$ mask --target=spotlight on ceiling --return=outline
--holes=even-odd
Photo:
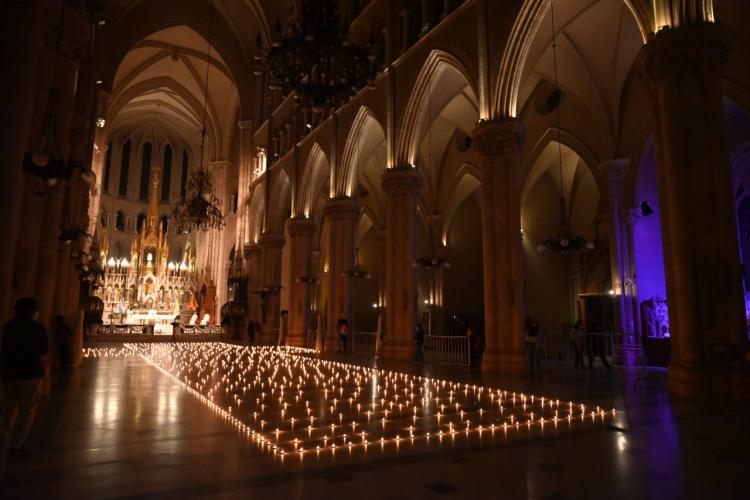
[[[641,214],[644,218],[651,215],[655,212],[647,201],[643,201],[640,205]]]

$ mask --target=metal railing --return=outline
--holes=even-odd
[[[154,325],[138,325],[103,324],[96,325],[92,332],[93,335],[101,337],[147,336],[151,337],[170,338],[180,336],[220,336],[223,332],[223,327],[220,325],[178,325],[174,327],[171,334],[158,334],[154,335]]]
[[[471,362],[471,353],[470,338],[465,336],[425,335],[422,347],[423,361],[463,366],[469,366]]]
[[[377,332],[350,332],[350,346],[352,352],[360,354],[375,354]]]
[[[175,333],[183,334],[188,335],[219,335],[223,333],[223,327],[220,325],[180,325],[175,331]]]
[[[541,349],[542,359],[549,361],[571,361],[574,357],[574,352],[571,335],[567,332],[552,332],[541,335]],[[586,332],[584,339],[584,346],[583,351],[584,357],[588,356],[590,350],[593,355],[598,355],[600,351],[606,356],[612,358],[615,353],[615,346],[614,335],[610,332]]]
[[[152,330],[145,325],[128,325],[108,324],[110,325],[101,324],[96,326],[94,333],[97,335],[152,335]]]

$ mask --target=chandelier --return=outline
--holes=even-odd
[[[567,214],[565,195],[561,195],[559,207],[559,218],[560,222],[557,234],[549,238],[537,246],[537,252],[544,252],[548,250],[564,254],[570,251],[594,250],[594,243],[579,236],[572,237]],[[554,0],[550,0],[551,23],[552,33],[552,45],[554,80],[555,88],[548,101],[555,104],[557,132],[557,147],[560,188],[560,192],[564,194],[560,116],[560,100],[562,96],[558,81],[556,44],[555,39],[554,6]]]
[[[434,241],[432,228],[428,230],[429,248],[428,255],[418,258],[413,267],[419,266],[429,271],[431,271],[440,268],[450,268],[450,262],[443,256],[439,254],[435,245]]]
[[[274,39],[270,48],[266,49],[259,35],[255,42],[258,50],[255,60],[264,64],[271,79],[269,89],[281,88],[285,94],[296,92],[296,102],[319,112],[326,106],[339,106],[366,84],[371,72],[375,55],[365,55],[361,49],[349,41],[342,32],[337,0],[303,0],[301,14],[294,9],[289,22],[286,36],[282,38],[282,26],[277,19]]]
[[[213,192],[213,184],[211,174],[202,167],[190,176],[187,188],[187,196],[177,204],[172,213],[179,231],[184,232],[190,232],[193,228],[205,231],[224,228],[225,222],[222,211],[218,207],[219,201]]]
[[[357,280],[371,277],[370,273],[364,270],[364,268],[360,265],[358,257],[358,248],[359,247],[355,248],[354,261],[352,267],[342,273],[342,277],[347,277],[351,279]]]
[[[279,294],[283,287],[279,286],[273,286],[269,285],[260,290],[253,291],[252,293],[259,295],[263,299],[267,298],[267,297]]]
[[[306,275],[304,276],[299,277],[295,280],[299,283],[302,283],[306,285],[313,285],[317,284],[321,280],[316,276],[310,275]]]
[[[205,86],[204,91],[204,103],[201,136],[201,165],[199,169],[191,174],[188,181],[186,196],[174,207],[173,216],[178,230],[185,233],[190,232],[194,229],[205,231],[222,229],[225,225],[224,217],[219,207],[220,202],[214,193],[212,177],[206,168],[205,159],[205,145],[207,110],[207,97],[209,85],[209,79],[213,17],[214,12],[212,0],[210,6],[209,29],[207,49]]]

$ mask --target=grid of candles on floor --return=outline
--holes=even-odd
[[[465,438],[502,437],[518,433],[543,435],[545,429],[604,422],[607,417],[615,418],[616,411],[543,397],[319,359],[306,349],[287,347],[249,347],[218,343],[186,343],[182,344],[125,344],[123,348],[92,348],[85,351],[86,358],[128,355],[141,356],[160,371],[182,386],[205,405],[231,423],[262,449],[282,459],[290,455],[333,453],[337,450],[378,448],[382,450],[387,446],[414,445],[416,441],[428,444]]]

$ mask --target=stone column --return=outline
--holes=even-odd
[[[328,200],[324,209],[324,216],[328,225],[328,271],[326,275],[328,295],[326,318],[326,332],[324,346],[324,351],[336,351],[338,347],[337,321],[342,318],[347,320],[351,327],[351,317],[352,279],[343,274],[352,267],[354,261],[355,225],[360,209],[359,204],[350,198],[334,198]]]
[[[274,336],[274,329],[278,328],[279,312],[279,294],[281,257],[284,244],[284,238],[282,234],[264,233],[260,236],[259,243],[261,250],[261,271],[262,281],[259,289],[272,289],[276,291],[261,297],[261,309],[266,312],[261,319],[260,343],[268,344],[276,340]]]
[[[657,177],[660,199],[666,283],[671,335],[671,357],[668,372],[668,387],[675,395],[702,396],[707,394],[748,395],[750,391],[747,356],[748,347],[735,212],[723,114],[722,70],[727,59],[728,49],[719,40],[718,28],[711,23],[688,28],[660,30],[644,48],[639,61],[641,74],[649,85],[655,117],[655,139],[657,155]]]
[[[244,254],[246,265],[246,270],[248,277],[248,315],[251,320],[260,322],[260,299],[259,294],[255,293],[263,288],[260,271],[261,249],[259,245],[255,244],[249,244],[244,246]]]
[[[383,349],[383,357],[393,359],[406,359],[410,360],[414,358],[414,336],[417,312],[417,282],[414,264],[416,257],[417,204],[422,182],[421,174],[413,167],[386,169],[382,177],[382,185],[387,198],[386,233],[385,254],[386,258],[385,275],[385,295],[386,333]]]
[[[31,129],[36,89],[35,81],[40,42],[41,3],[21,0],[11,0],[3,5],[3,14],[0,20],[3,36],[13,43],[4,43],[0,49],[0,65],[6,76],[0,79],[0,99],[2,103],[3,118],[0,122],[0,153],[3,165],[3,181],[0,185],[0,197],[3,201],[4,214],[0,221],[0,232],[3,236],[3,250],[0,254],[0,321],[4,321],[10,316],[13,272],[17,244],[21,226],[21,211],[24,189],[23,160]]]
[[[430,323],[425,330],[431,335],[442,335],[444,328],[444,280],[445,268],[441,265],[428,270],[429,276],[429,293]],[[436,252],[438,258],[446,259],[447,248],[442,243],[442,230],[443,218],[442,214],[437,214],[429,217],[428,222],[430,229],[429,233],[432,239],[428,244],[433,246]]]
[[[623,218],[627,233],[629,261],[629,271],[625,283],[625,290],[632,298],[631,302],[633,323],[633,331],[637,336],[639,340],[639,346],[642,332],[641,325],[640,311],[638,299],[637,274],[636,276],[637,265],[635,257],[634,234],[634,230],[636,225],[640,219],[640,209],[631,208],[624,211]]]
[[[248,223],[248,215],[245,209],[248,199],[248,187],[252,179],[252,167],[253,149],[252,145],[253,139],[253,124],[252,120],[238,122],[240,131],[239,135],[240,145],[239,177],[238,186],[238,222],[236,226],[236,235],[235,237],[237,248],[247,242],[245,238],[245,228]]]
[[[290,241],[290,262],[291,266],[289,303],[290,307],[288,330],[287,345],[300,346],[305,346],[307,331],[309,325],[310,303],[310,289],[315,284],[303,281],[302,278],[311,278],[314,273],[311,265],[312,243],[312,236],[316,230],[314,221],[304,218],[293,218],[288,221],[288,226]]]
[[[482,370],[486,372],[521,373],[525,370],[524,341],[524,317],[525,313],[523,257],[521,243],[520,210],[520,155],[525,138],[525,133],[519,121],[510,119],[502,122],[480,122],[472,133],[476,147],[480,155],[482,178],[481,192],[482,206],[485,332],[485,347]]]
[[[96,126],[94,133],[94,151],[91,162],[91,167],[97,179],[97,186],[91,190],[91,196],[88,209],[89,221],[87,232],[92,235],[96,234],[101,208],[102,194],[107,192],[108,186],[104,186],[104,175],[106,158],[108,153],[108,146],[103,127]],[[100,89],[95,90],[97,100],[95,112],[97,117],[104,117],[110,96],[110,94]],[[115,151],[111,151],[110,174],[110,184],[112,183],[112,179],[115,156]]]
[[[228,233],[228,228],[220,230],[211,230],[208,235],[212,242],[210,246],[212,252],[209,257],[211,261],[212,277],[216,287],[216,309],[215,316],[218,316],[221,308],[227,301],[227,269],[229,252],[226,238],[231,237]],[[228,189],[228,179],[232,166],[230,161],[221,160],[208,162],[208,170],[212,176],[214,192],[219,201],[218,207],[222,212],[228,223],[230,208]],[[212,316],[211,321],[218,324],[220,319]]]
[[[606,174],[609,187],[609,256],[610,274],[612,278],[612,288],[615,293],[614,301],[615,307],[615,332],[625,334],[633,333],[632,297],[629,293],[632,287],[625,287],[625,282],[629,280],[629,272],[630,255],[626,229],[623,219],[623,191],[628,172],[629,159],[616,159],[599,164],[599,171]]]

